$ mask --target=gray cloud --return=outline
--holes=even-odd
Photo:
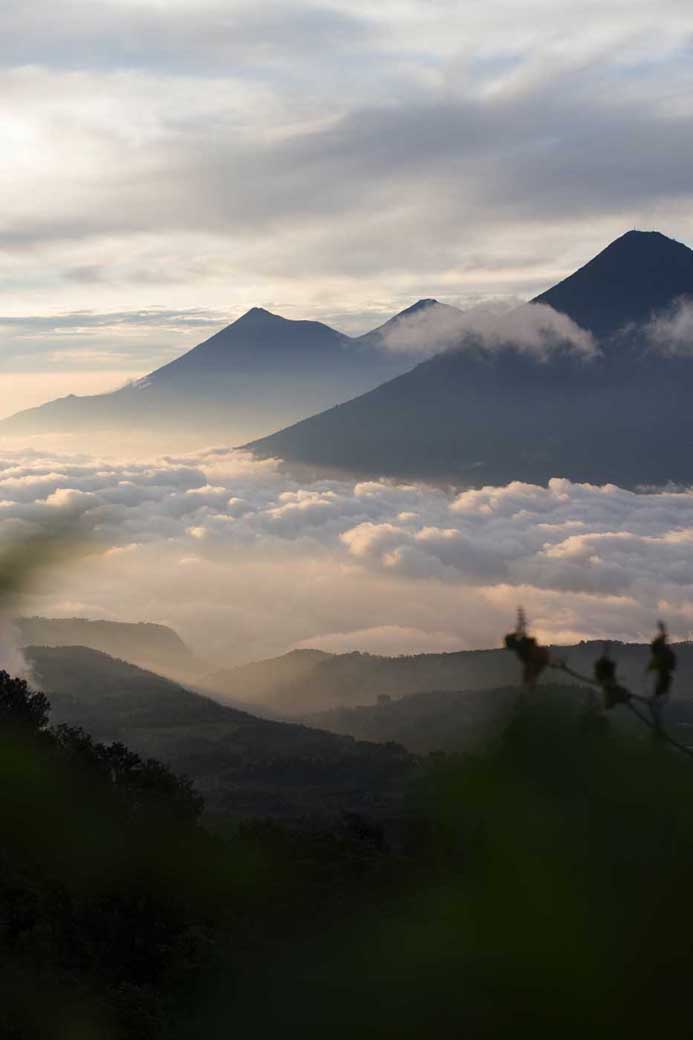
[[[219,313],[202,309],[170,310],[157,308],[145,310],[99,313],[87,310],[51,315],[0,315],[0,329],[11,329],[18,333],[59,332],[77,333],[86,328],[108,328],[121,326],[150,327],[163,327],[169,329],[217,327],[227,321],[228,317]]]
[[[130,372],[134,369],[149,371],[174,358],[227,324],[232,318],[219,312],[198,308],[179,310],[151,308],[141,310],[100,313],[88,310],[48,315],[0,315],[0,336],[3,348],[0,371],[24,372],[39,371],[78,371],[86,369]],[[44,393],[46,398],[52,393],[49,383]]]
[[[590,58],[539,64],[542,37],[510,63],[520,71],[499,79],[492,91],[468,61],[455,80],[455,66],[425,82],[416,73],[420,63],[406,63],[410,76],[385,104],[376,92],[358,89],[339,102],[328,89],[308,109],[280,103],[282,85],[274,81],[258,89],[233,80],[234,68],[226,68],[227,79],[202,81],[177,107],[166,103],[167,79],[112,77],[92,84],[107,91],[107,125],[98,110],[86,119],[78,117],[89,81],[65,79],[60,88],[68,92],[60,116],[71,157],[63,173],[74,178],[74,155],[95,155],[99,161],[78,176],[87,191],[45,193],[43,206],[6,217],[0,236],[7,248],[120,233],[196,233],[238,235],[245,261],[269,277],[330,271],[354,277],[410,268],[414,254],[418,271],[468,268],[485,238],[488,263],[489,240],[516,234],[520,224],[547,221],[573,227],[583,215],[627,224],[643,212],[684,217],[691,190],[686,172],[693,159],[690,110],[681,91],[691,78],[682,57],[669,51],[670,67],[659,66],[656,83],[642,55],[636,71],[604,55],[602,41],[592,40]],[[347,16],[336,9],[320,12],[292,5],[268,10],[269,21],[280,12],[284,21],[296,21],[298,39],[310,40],[309,19],[326,18],[329,54],[345,35],[332,21]],[[28,91],[38,104],[54,86],[51,75],[40,70],[12,82],[17,105]],[[204,9],[198,21],[214,41],[215,19]],[[170,15],[171,27],[179,16],[192,25],[192,11],[184,6]],[[260,38],[276,38],[261,20],[251,29]],[[383,78],[396,59],[391,53],[380,71]],[[241,51],[254,52],[241,32]],[[501,53],[501,18],[494,27]],[[142,120],[141,110],[150,101],[150,119]],[[687,36],[683,22],[679,30],[682,48]],[[102,28],[107,39],[108,7]],[[372,56],[365,36],[363,54]],[[127,146],[128,164],[119,161]]]
[[[343,10],[309,4],[264,3],[261,8],[243,1],[160,4],[148,3],[129,4],[112,0],[95,5],[83,0],[70,0],[59,8],[45,0],[26,0],[9,4],[3,14],[3,32],[0,47],[0,62],[8,66],[39,65],[65,70],[98,69],[110,70],[155,69],[171,74],[225,75],[231,67],[279,66],[313,56],[327,45],[347,47],[363,42],[367,32],[367,23]]]

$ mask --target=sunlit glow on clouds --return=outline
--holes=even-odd
[[[392,653],[497,645],[521,601],[542,637],[565,641],[603,636],[631,639],[647,637],[658,615],[665,615],[675,636],[688,637],[693,624],[693,492],[673,489],[641,495],[612,486],[580,485],[556,478],[545,488],[520,483],[453,494],[423,486],[385,482],[321,481],[304,485],[286,476],[274,461],[257,462],[238,452],[217,450],[131,463],[77,456],[3,452],[0,458],[0,536],[11,541],[63,521],[95,546],[91,557],[49,577],[23,608],[37,613],[152,620],[172,624],[202,653],[216,660],[240,660],[284,651],[295,645]]]
[[[0,45],[0,121],[4,136],[0,230],[0,372],[56,373],[65,362],[55,353],[66,337],[12,329],[1,319],[23,316],[40,324],[71,311],[148,313],[156,330],[155,308],[207,309],[231,320],[254,304],[297,318],[318,318],[360,332],[424,295],[467,306],[489,296],[529,297],[551,285],[629,227],[655,227],[686,242],[693,240],[690,171],[693,155],[690,45],[693,9],[679,0],[598,0],[572,4],[541,0],[487,0],[483,3],[337,0],[317,5],[299,0],[250,4],[242,0],[179,0],[175,3],[73,0],[66,12],[45,0],[5,4]],[[141,328],[130,338],[134,363],[103,366],[143,373],[193,345],[191,330],[180,326],[168,337]],[[123,337],[84,326],[70,332],[73,370],[96,349],[122,353]]]

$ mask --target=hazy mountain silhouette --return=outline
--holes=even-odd
[[[556,475],[582,481],[613,481],[627,486],[693,479],[693,358],[654,350],[642,331],[642,322],[682,297],[693,296],[693,251],[657,233],[629,232],[578,272],[535,300],[567,314],[596,337],[597,352],[588,358],[557,337],[547,357],[515,349],[511,337],[489,350],[478,340],[436,356],[370,392],[248,446],[260,457],[276,456],[290,462],[349,474],[412,477],[469,485],[502,484],[515,479],[541,483]]]
[[[121,741],[145,757],[153,756],[192,778],[211,812],[243,816],[290,818],[337,816],[343,811],[393,812],[415,763],[402,748],[362,742],[298,724],[270,721],[201,696],[153,673],[86,647],[67,647],[30,647],[26,653],[36,683],[50,696],[52,722],[81,726],[99,741]]]
[[[190,678],[199,675],[204,669],[203,662],[196,658],[177,633],[167,626],[142,622],[134,623],[78,618],[64,618],[24,617],[16,620],[14,624],[22,646],[81,646],[93,649],[142,667],[161,672],[165,675]]]
[[[255,307],[233,323],[178,358],[137,381],[111,393],[80,397],[72,395],[18,413],[0,423],[0,433],[77,432],[113,429],[170,430],[181,440],[195,439],[198,430],[219,432],[228,440],[240,441],[278,427],[362,392],[410,368],[425,352],[413,357],[387,350],[382,336],[351,338],[319,322],[289,320]]]
[[[503,648],[387,657],[359,652],[332,654],[310,650],[294,651],[282,656],[215,673],[206,679],[205,685],[219,697],[241,699],[253,705],[257,704],[322,725],[315,713],[338,709],[375,704],[382,695],[396,700],[423,691],[451,692],[488,690],[516,686],[518,679],[517,660]],[[627,685],[640,691],[650,652],[649,645],[612,643],[613,653],[619,664],[619,674]],[[590,675],[594,661],[601,651],[602,643],[585,642],[575,645],[551,647],[557,657],[569,661],[571,668]],[[676,644],[678,662],[676,688],[693,696],[693,642]],[[560,683],[572,681],[560,672]],[[324,721],[325,728],[333,728],[327,716]]]

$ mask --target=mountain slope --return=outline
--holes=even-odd
[[[18,413],[0,423],[0,433],[12,435],[41,432],[88,432],[139,428],[149,431],[167,430],[187,442],[217,432],[234,442],[274,429],[373,387],[412,366],[419,358],[387,351],[380,340],[354,340],[318,322],[288,320],[260,308],[253,308],[232,324],[178,358],[132,384],[111,393],[85,397],[70,396]]]
[[[399,747],[364,743],[300,725],[265,720],[198,695],[152,673],[85,647],[30,647],[26,653],[36,685],[50,696],[53,722],[82,726],[99,741],[119,740],[143,756],[153,756],[193,779],[211,811],[244,817],[259,816],[299,819],[308,816],[333,816],[345,811],[391,814],[397,810],[404,785],[416,764],[409,754]]]
[[[532,301],[546,304],[567,315],[581,327],[590,330],[598,339],[611,335],[628,323],[641,324],[679,298],[693,293],[693,251],[684,245],[657,232],[630,231],[616,240],[579,270]]]
[[[247,446],[259,457],[278,457],[287,461],[360,475],[387,475],[467,485],[500,484],[516,479],[544,484],[551,476],[565,476],[577,481],[614,482],[627,486],[693,480],[693,358],[653,351],[642,335],[633,331],[597,340],[598,350],[588,358],[557,337],[547,357],[516,349],[511,338],[489,349],[477,341],[437,356],[372,391]],[[627,327],[685,295],[693,297],[693,252],[659,234],[630,232],[575,275],[537,299],[573,316],[597,335]]]

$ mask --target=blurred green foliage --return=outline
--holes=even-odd
[[[77,539],[76,532],[69,526],[63,525],[31,537],[8,543],[0,548],[0,604],[16,596],[23,591],[44,572],[53,567],[62,564],[84,552],[87,547]]]
[[[270,1035],[409,1037],[496,1037],[525,1031],[539,1037],[652,1036],[667,1028],[689,1036],[693,1030],[689,985],[693,964],[693,774],[690,761],[655,743],[618,732],[572,693],[546,688],[518,706],[503,733],[482,755],[433,756],[417,795],[416,812],[426,823],[415,846],[402,854],[389,891],[364,889],[360,910],[328,934],[292,942],[284,957],[249,981],[245,1000],[231,1008],[221,997],[199,1035],[221,1037],[229,1015]]]
[[[665,1029],[689,1036],[693,1022],[688,986],[693,966],[693,774],[690,761],[653,739],[649,730],[616,728],[574,689],[544,687],[520,697],[487,747],[475,754],[439,754],[428,757],[402,818],[379,824],[352,814],[330,829],[294,831],[260,819],[211,833],[199,824],[200,801],[188,781],[118,745],[101,745],[77,728],[46,726],[46,704],[19,681],[0,675],[0,924],[2,1036],[26,1039],[224,1038],[230,1035],[320,1037],[497,1037],[529,1029],[534,1037],[651,1036]]]

